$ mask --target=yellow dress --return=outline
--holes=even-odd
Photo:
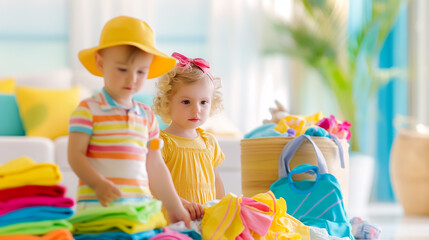
[[[197,127],[198,137],[191,139],[180,137],[161,131],[160,135],[164,141],[164,146],[161,151],[165,162],[170,171],[175,188],[179,196],[189,201],[204,204],[209,201],[216,199],[215,178],[215,174],[214,169],[222,163],[225,157],[215,137],[201,129]]]

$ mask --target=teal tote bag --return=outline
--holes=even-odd
[[[309,135],[302,135],[287,143],[294,147],[285,147],[281,155],[283,156],[280,160],[285,167],[284,169],[288,169],[286,176],[278,180],[271,185],[270,189],[275,195],[277,199],[281,197],[286,200],[287,208],[287,213],[299,220],[306,225],[326,229],[331,236],[342,237],[347,237],[354,239],[350,222],[344,207],[342,194],[337,179],[331,174],[327,173],[326,162],[320,150]],[[297,149],[305,140],[308,140],[313,146],[316,152],[319,167],[314,165],[306,164],[299,165],[290,171],[289,167],[289,163]],[[293,176],[297,174],[304,174],[308,174],[313,176],[314,180],[306,180],[294,181]]]

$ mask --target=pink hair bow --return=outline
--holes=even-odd
[[[191,67],[191,63],[198,67],[205,73],[213,80],[212,76],[210,75],[208,71],[207,71],[210,67],[209,63],[205,60],[201,58],[197,58],[191,59],[193,58],[188,58],[181,54],[176,52],[175,51],[172,55],[172,57],[176,58],[180,62],[176,65],[183,67],[182,72],[186,69],[190,67]]]

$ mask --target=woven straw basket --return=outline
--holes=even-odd
[[[279,159],[282,149],[293,137],[268,137],[265,138],[241,139],[241,162],[242,184],[242,192],[245,197],[250,197],[260,193],[267,192],[271,184],[278,180],[278,171]],[[341,165],[338,148],[334,141],[329,138],[323,137],[312,137],[312,138],[323,154],[327,164],[328,172],[334,175],[340,184],[343,196],[345,206],[348,206],[349,165],[349,143],[345,140],[341,140],[343,149],[345,168],[341,168]],[[298,165],[307,163],[317,166],[317,159],[313,146],[306,140],[295,154],[290,163],[290,170]]]

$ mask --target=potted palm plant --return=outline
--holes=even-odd
[[[367,103],[375,94],[381,84],[401,72],[396,69],[379,69],[376,65],[380,51],[394,23],[403,0],[382,0],[362,1],[363,9],[359,26],[354,26],[353,33],[347,32],[348,22],[349,1],[343,0],[295,0],[293,11],[296,15],[290,21],[270,18],[270,24],[274,34],[267,40],[265,49],[267,53],[281,53],[299,60],[320,74],[322,80],[335,97],[340,112],[341,118],[352,123],[351,134],[351,151],[360,151],[359,140],[359,131],[364,120]]]

